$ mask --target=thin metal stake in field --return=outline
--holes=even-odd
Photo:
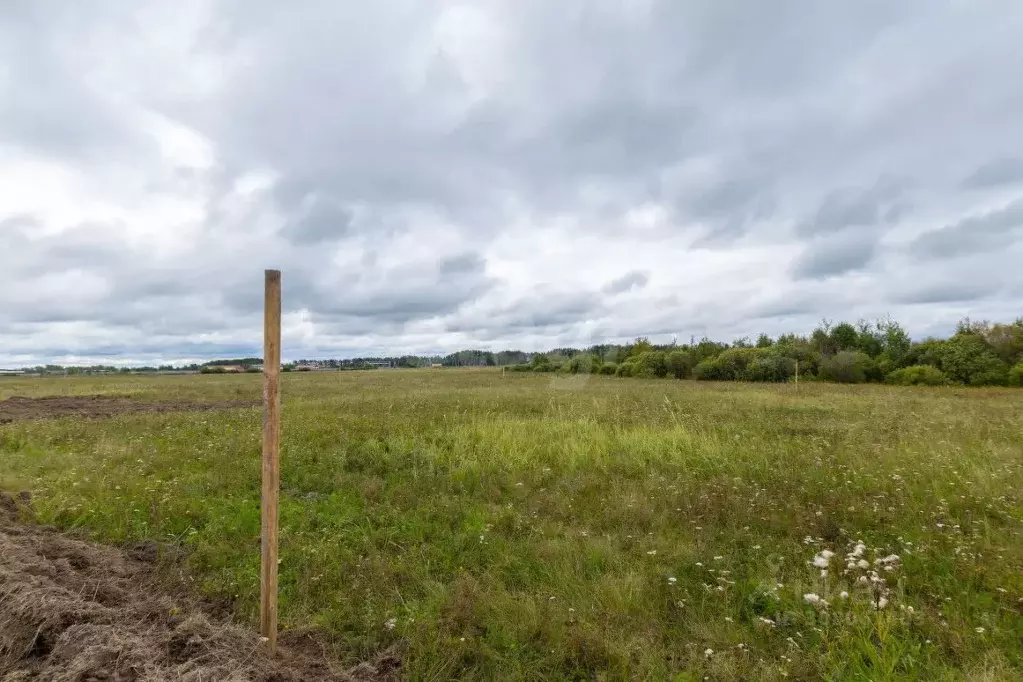
[[[279,377],[281,358],[281,273],[277,270],[265,270],[264,350],[264,397],[261,517],[262,521],[261,592],[260,620],[262,636],[266,638],[271,654],[276,652],[278,604],[278,519],[279,469],[280,409]]]

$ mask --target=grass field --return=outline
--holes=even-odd
[[[355,661],[395,642],[405,642],[405,675],[414,680],[483,679],[1023,679],[1023,391],[822,385],[743,385],[593,377],[564,379],[476,370],[388,371],[284,375],[281,525],[281,624],[322,629],[340,660]],[[32,490],[41,521],[88,531],[103,541],[152,538],[188,547],[188,568],[206,594],[231,601],[241,617],[255,623],[258,604],[260,409],[123,415],[101,420],[19,421],[0,426],[0,488]],[[129,394],[141,401],[259,399],[262,379],[243,375],[0,380],[0,395]]]

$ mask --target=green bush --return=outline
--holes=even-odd
[[[666,356],[666,363],[668,374],[677,379],[685,379],[691,377],[693,366],[692,356],[684,350],[673,350]]]
[[[567,371],[573,374],[582,373],[589,373],[593,372],[595,366],[598,362],[596,357],[588,353],[581,353],[572,357],[566,365]]]
[[[821,362],[819,374],[821,378],[827,381],[842,383],[862,383],[866,381],[869,373],[874,373],[875,369],[871,358],[861,351],[841,351],[825,359]]]
[[[599,367],[599,373],[603,375],[608,375],[613,376],[617,373],[618,367],[617,363],[611,362],[606,362]]]
[[[918,351],[923,361],[919,361],[915,364],[933,364],[943,371],[950,380],[964,384],[977,386],[994,385],[1005,385],[1008,380],[1008,366],[989,346],[981,335],[970,332],[959,333],[947,340],[929,340],[919,344]]]
[[[795,374],[795,360],[775,354],[765,353],[760,357],[755,358],[743,371],[741,376],[742,380],[756,382],[782,382],[786,381]]]
[[[1010,369],[1007,374],[1007,384],[1011,386],[1023,386],[1023,360]]]
[[[709,358],[698,363],[693,369],[693,377],[698,380],[718,381],[723,380],[727,380],[728,378],[722,364],[718,362],[717,358]]]
[[[668,372],[668,368],[664,351],[652,351],[644,351],[634,358],[635,365],[634,376],[646,378],[662,378],[666,376]]]
[[[630,377],[635,375],[635,363],[631,360],[620,363],[615,371],[618,377]]]
[[[547,372],[552,370],[550,358],[545,354],[537,354],[532,359],[531,363],[532,371],[537,372]]]
[[[531,365],[527,364],[516,364],[508,366],[508,370],[514,372],[529,372],[533,369]]]
[[[890,372],[886,377],[885,382],[892,385],[919,386],[941,386],[949,383],[945,374],[935,367],[928,365],[915,365]]]

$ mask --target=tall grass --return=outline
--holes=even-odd
[[[581,381],[483,371],[428,370],[285,375],[281,507],[281,619],[286,627],[318,627],[341,659],[354,661],[396,641],[405,642],[408,679],[924,679],[1023,678],[1023,394],[1009,390],[717,384],[589,377]],[[104,541],[152,538],[186,545],[189,569],[202,590],[233,603],[240,617],[254,620],[258,604],[260,411],[127,415],[104,421],[21,422],[0,426],[0,485],[32,489],[43,521],[86,530]],[[0,380],[0,394],[129,393],[141,399],[259,397],[259,376]],[[834,553],[825,569],[811,564],[825,549]]]

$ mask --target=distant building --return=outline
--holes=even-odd
[[[25,374],[25,370],[19,369],[0,369],[0,376],[16,376]]]

